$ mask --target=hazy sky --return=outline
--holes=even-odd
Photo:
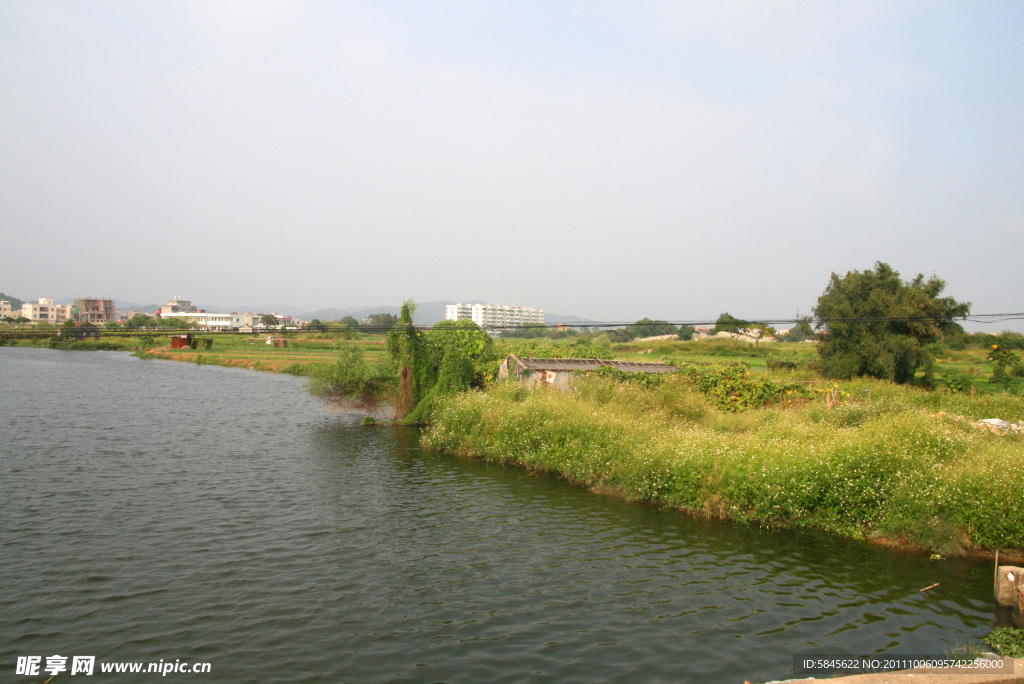
[[[0,291],[23,298],[99,296],[156,304],[177,294],[202,306],[290,304],[309,309],[451,299],[529,306],[602,320],[713,319],[722,311],[752,319],[809,313],[833,273],[888,262],[907,279],[920,272],[942,276],[950,296],[972,302],[974,313],[1024,312],[1024,1],[944,2],[535,1],[193,2],[2,0],[0,21]]]

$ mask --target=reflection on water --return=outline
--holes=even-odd
[[[203,681],[409,681],[548,680],[737,681],[787,677],[793,652],[941,653],[944,645],[981,638],[993,620],[990,567],[965,561],[933,562],[817,533],[781,531],[695,520],[671,511],[592,494],[552,478],[420,450],[416,429],[358,426],[358,416],[333,413],[305,393],[297,378],[230,369],[138,360],[124,354],[0,349],[0,450],[0,498],[5,522],[0,535],[0,661],[6,669],[18,655],[85,654],[101,660],[183,660],[212,662],[213,672]],[[925,595],[917,590],[938,581],[941,587]]]

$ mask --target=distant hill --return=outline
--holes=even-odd
[[[348,309],[332,308],[306,312],[301,316],[306,320],[318,319],[322,321],[339,320],[349,315],[357,320],[361,320],[371,314],[378,313],[386,313],[398,316],[401,310],[401,306],[383,306]],[[458,303],[454,301],[436,301],[430,302],[417,303],[414,318],[414,322],[419,325],[432,325],[445,319],[445,309],[446,305]],[[577,325],[587,324],[588,320],[577,316],[545,313],[545,323],[565,323]],[[463,302],[467,303],[483,303],[481,302]]]
[[[115,307],[118,312],[130,311],[134,311],[147,314],[151,314],[155,313],[160,309],[161,305],[157,304],[142,305],[136,303],[128,302],[121,300],[114,300]]]
[[[15,297],[8,295],[4,293],[0,292],[0,300],[10,301],[11,306],[12,310],[20,310],[23,303],[23,301]]]
[[[361,320],[371,314],[378,313],[385,313],[399,316],[401,311],[401,305],[383,305],[370,307],[343,309],[339,308],[321,309],[304,313],[302,317],[306,320],[318,319],[322,321],[339,320],[347,316],[351,316],[357,320]],[[445,319],[445,305],[457,303],[449,300],[432,302],[417,303],[414,318],[414,322],[420,325],[431,325]]]
[[[554,323],[564,323],[574,325],[585,325],[589,323],[597,323],[592,319],[588,319],[573,315],[551,314],[545,312],[545,323],[553,324]]]

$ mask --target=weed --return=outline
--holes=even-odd
[[[995,649],[999,654],[1005,657],[1020,658],[1024,658],[1024,630],[1012,628],[996,628],[983,640],[989,645]]]

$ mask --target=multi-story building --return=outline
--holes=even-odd
[[[33,322],[44,322],[56,324],[63,323],[69,316],[69,307],[64,305],[54,304],[52,299],[46,298],[39,298],[37,302],[33,303],[29,302],[23,303],[21,311],[21,316],[28,319]]]
[[[106,299],[98,299],[85,298],[81,299],[75,299],[71,307],[71,317],[78,322],[86,322],[94,324],[99,324],[109,322],[116,320],[116,309],[112,300]]]
[[[160,317],[166,314],[193,313],[197,313],[201,311],[193,306],[191,301],[183,300],[176,296],[160,308],[159,313]]]
[[[160,317],[162,320],[177,319],[182,319],[190,324],[190,326],[200,330],[231,330],[234,326],[235,328],[233,314],[211,313],[199,310],[191,312],[161,313]]]
[[[468,304],[459,303],[455,304],[446,305],[446,320],[457,320],[469,318],[472,318],[472,305]]]
[[[446,305],[446,320],[458,320],[468,318],[484,329],[506,329],[530,323],[544,324],[544,311],[535,308],[484,304],[468,304],[458,303],[453,305]]]
[[[0,318],[13,318],[16,317],[12,315],[11,303],[7,300],[0,300]]]

